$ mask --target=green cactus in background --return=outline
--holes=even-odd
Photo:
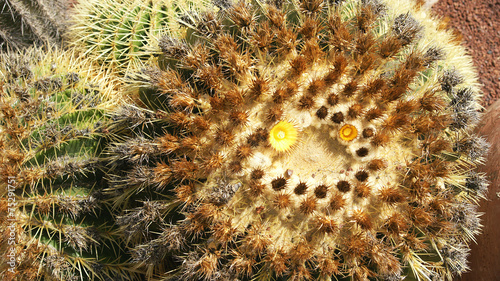
[[[116,239],[114,227],[102,191],[105,187],[98,157],[104,145],[107,122],[106,112],[115,107],[116,102],[101,94],[110,91],[106,78],[90,71],[89,63],[75,60],[70,52],[50,51],[46,53],[35,47],[20,53],[5,53],[0,55],[0,176],[0,212],[3,220],[0,225],[2,252],[0,270],[3,280],[132,280],[134,270],[127,266],[122,243]],[[6,262],[12,262],[7,253],[14,257],[14,264]]]
[[[180,29],[179,16],[193,9],[202,9],[209,4],[204,1],[184,1],[162,0],[143,1],[137,0],[104,1],[98,0],[81,1],[75,8],[72,25],[69,34],[70,42],[81,50],[83,54],[96,60],[106,67],[114,68],[123,75],[127,70],[135,68],[159,53],[158,40],[163,34],[178,34]]]
[[[163,53],[157,64],[133,77],[140,104],[123,106],[115,113],[110,131],[116,138],[106,150],[109,186],[105,193],[111,196],[121,235],[131,249],[132,261],[152,280],[449,280],[467,270],[466,260],[469,243],[480,230],[476,205],[487,189],[485,176],[471,171],[482,160],[489,146],[472,132],[478,118],[480,92],[471,60],[456,40],[418,4],[411,1],[375,0],[305,1],[242,1],[235,3],[220,1],[221,10],[194,14],[183,20],[188,29],[183,38],[163,37],[159,42]]]
[[[14,49],[24,48],[34,43],[39,44],[45,43],[56,44],[60,44],[62,40],[62,36],[66,29],[67,25],[67,11],[69,7],[69,1],[59,0],[38,0],[34,1],[18,0],[2,0],[0,3],[0,49],[5,50],[9,48]]]

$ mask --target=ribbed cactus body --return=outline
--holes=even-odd
[[[157,41],[160,36],[167,33],[178,34],[180,25],[178,21],[181,15],[192,9],[200,9],[207,4],[202,2],[160,0],[148,1],[122,0],[120,1],[82,1],[75,8],[74,23],[70,31],[71,42],[82,50],[84,54],[90,56],[100,62],[110,66],[122,73],[131,68],[137,67],[158,53]]]
[[[0,21],[1,25],[0,32],[0,46],[2,50],[11,49],[17,49],[27,47],[34,43],[39,44],[47,43],[56,44],[61,43],[62,36],[66,29],[67,21],[67,16],[66,12],[69,7],[69,1],[40,0],[34,1],[12,0],[2,0],[0,4],[2,7],[0,14]]]
[[[124,265],[126,257],[122,257],[121,242],[114,239],[112,219],[104,203],[102,174],[98,157],[104,145],[107,118],[105,112],[114,107],[116,101],[108,100],[100,93],[107,92],[108,85],[93,84],[106,81],[96,73],[88,75],[89,64],[72,59],[71,54],[54,50],[47,53],[32,47],[21,53],[7,53],[0,56],[1,89],[0,105],[1,115],[1,185],[2,238],[2,276],[8,280],[109,280],[117,275],[124,280],[129,280],[132,275]],[[6,255],[13,248],[16,260],[14,267],[6,263],[9,259]],[[15,243],[8,243],[7,238],[15,234]]]
[[[219,3],[227,9],[195,15],[183,40],[164,37],[160,43],[163,53],[159,66],[144,71],[136,77],[141,105],[124,107],[115,114],[113,130],[118,137],[106,152],[115,170],[109,174],[111,193],[116,197],[115,206],[123,211],[117,221],[130,246],[134,261],[147,272],[150,280],[330,280],[346,278],[352,280],[449,280],[466,270],[467,245],[480,228],[476,204],[487,188],[484,177],[471,172],[487,150],[487,144],[471,132],[478,118],[480,92],[470,59],[451,33],[438,21],[428,16],[428,11],[411,1],[306,1],[290,1]]]

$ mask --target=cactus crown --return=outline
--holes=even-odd
[[[150,272],[163,272],[164,261],[145,258],[149,250],[161,248],[160,257],[177,256],[182,262],[173,273],[165,274],[171,278],[212,280],[226,276],[267,280],[282,276],[294,280],[350,276],[358,280],[378,279],[399,280],[404,276],[421,280],[447,279],[466,270],[465,257],[452,254],[464,248],[478,230],[477,217],[473,201],[482,194],[465,185],[472,180],[469,170],[482,159],[471,157],[471,149],[456,145],[475,139],[471,131],[477,120],[477,98],[479,94],[469,60],[450,34],[438,29],[419,6],[411,2],[375,1],[336,1],[305,0],[293,1],[223,3],[228,7],[219,12],[207,11],[184,20],[188,30],[182,40],[165,37],[160,42],[163,53],[156,68],[145,70],[136,79],[142,106],[123,108],[116,116],[115,131],[129,136],[110,149],[110,158],[116,167],[125,167],[127,180],[119,180],[119,172],[113,179],[118,205],[129,206],[130,216],[155,210],[157,215],[142,217],[140,227],[150,226],[142,231],[133,222],[122,217],[121,223],[137,255],[136,261]],[[160,196],[150,194],[156,189],[173,192],[167,205]],[[460,205],[471,211],[466,220],[457,220]],[[161,234],[149,239],[149,231],[159,229]],[[167,213],[174,219],[167,223],[161,217]],[[130,194],[140,194],[141,201]]]

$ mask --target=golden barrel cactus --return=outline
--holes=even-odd
[[[484,195],[487,185],[484,175],[472,172],[488,148],[485,141],[471,132],[478,119],[480,91],[471,61],[454,36],[418,2],[385,0],[341,1],[263,1],[217,2],[222,10],[181,17],[188,30],[184,38],[161,38],[162,55],[158,65],[145,70],[133,78],[140,102],[123,108],[115,114],[112,132],[118,136],[107,152],[111,168],[109,193],[115,198],[114,207],[121,211],[116,220],[132,250],[133,260],[151,280],[449,280],[465,271],[468,246],[480,229],[476,203]]]

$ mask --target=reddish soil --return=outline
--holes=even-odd
[[[498,86],[500,83],[500,0],[467,0],[463,1],[449,0],[440,0],[433,6],[433,10],[438,14],[449,19],[450,27],[462,34],[465,44],[472,56],[479,73],[480,79],[480,83],[484,85],[483,89],[484,95],[482,105],[486,107],[490,105],[500,97],[500,90]]]

